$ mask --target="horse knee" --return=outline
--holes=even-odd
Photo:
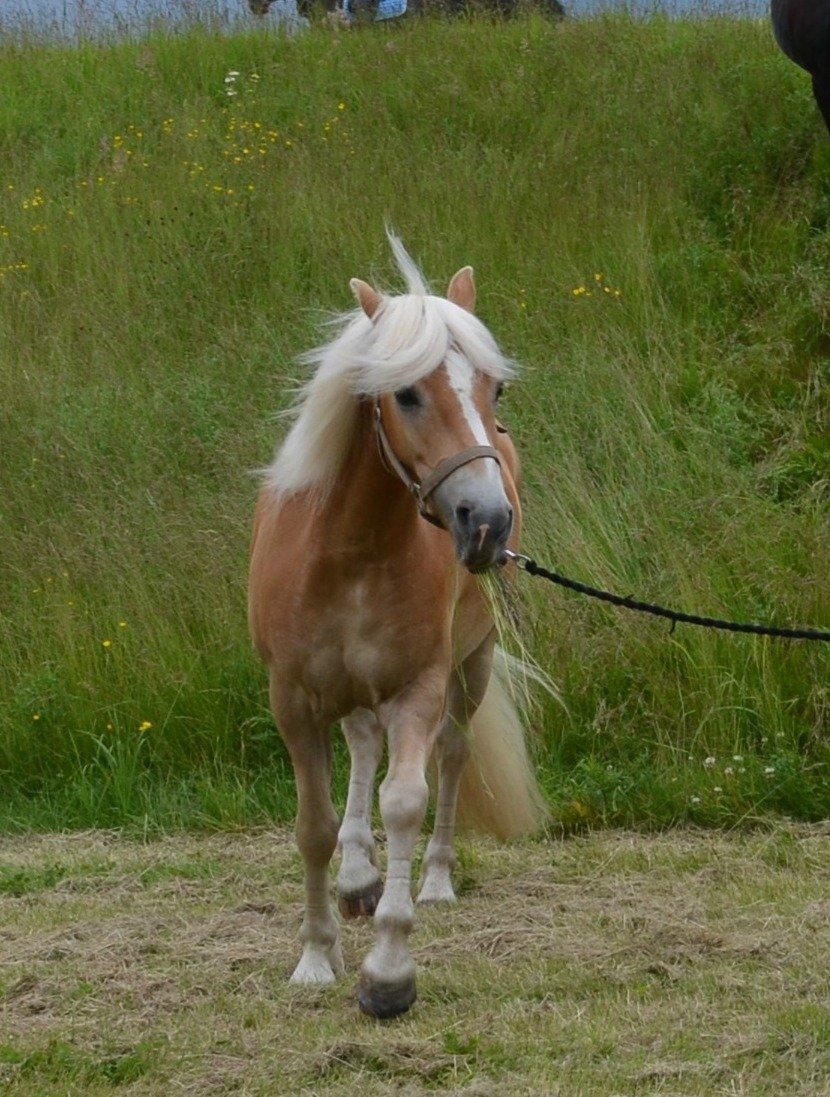
[[[419,827],[425,813],[428,800],[428,785],[422,774],[420,778],[400,779],[386,779],[380,787],[380,807],[386,831],[406,830],[412,827]]]
[[[317,864],[327,864],[333,855],[337,843],[338,831],[338,820],[332,811],[331,815],[300,811],[297,818],[296,837],[299,850],[305,861]]]

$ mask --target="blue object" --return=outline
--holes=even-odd
[[[375,16],[375,22],[398,17],[404,15],[407,9],[407,0],[378,0]],[[355,14],[352,9],[353,5],[353,0],[344,0],[343,9],[349,19],[355,19]]]

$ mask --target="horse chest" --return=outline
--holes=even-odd
[[[440,622],[418,620],[423,614],[413,616],[411,603],[400,601],[389,587],[358,579],[342,585],[330,593],[302,642],[302,680],[305,690],[313,696],[321,709],[349,711],[358,706],[373,707],[394,694],[410,681],[419,664],[429,658],[440,635]]]

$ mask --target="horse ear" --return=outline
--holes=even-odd
[[[448,300],[469,312],[475,312],[476,291],[472,267],[466,265],[454,275],[450,282],[447,293]]]
[[[350,287],[363,311],[369,319],[373,319],[381,305],[382,299],[382,295],[367,283],[357,278],[352,278],[349,283]]]

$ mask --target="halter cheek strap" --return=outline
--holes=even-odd
[[[373,415],[376,435],[382,456],[390,468],[404,484],[415,499],[420,513],[425,519],[433,524],[443,528],[443,524],[428,508],[428,499],[437,488],[457,470],[477,459],[491,458],[501,467],[501,455],[497,449],[488,445],[475,446],[459,452],[443,460],[419,482],[413,477],[395,453],[383,426],[380,404],[377,399],[374,404]]]

